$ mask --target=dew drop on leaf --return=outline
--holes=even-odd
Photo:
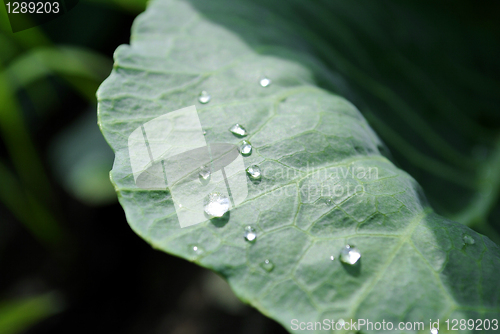
[[[204,249],[201,247],[197,245],[189,245],[189,248],[191,252],[197,255],[200,255],[204,253]]]
[[[266,77],[262,77],[259,82],[262,87],[267,87],[271,84],[271,80],[270,79]]]
[[[209,168],[205,167],[202,167],[200,173],[199,172],[200,182],[201,180],[203,184],[204,183],[209,180],[211,176],[211,172]]]
[[[257,180],[261,178],[261,172],[260,168],[256,165],[249,166],[246,170],[247,173],[252,180]]]
[[[245,229],[244,237],[247,241],[252,242],[256,240],[257,236],[255,229],[250,226],[246,226]]]
[[[247,136],[248,133],[245,128],[241,125],[237,123],[235,124],[229,128],[229,131],[235,135],[239,137],[242,137]]]
[[[340,260],[344,263],[348,264],[353,265],[360,259],[361,255],[361,254],[357,248],[349,245],[347,245],[341,250],[340,255]]]
[[[471,245],[475,244],[475,242],[474,238],[467,234],[464,234],[463,236],[463,240],[466,245]]]
[[[274,264],[268,259],[266,259],[261,265],[262,268],[268,272],[271,272],[274,268]]]
[[[204,104],[208,103],[211,99],[211,95],[207,94],[209,93],[205,91],[202,91],[200,94],[198,99],[200,103]]]
[[[229,209],[230,202],[227,197],[217,192],[209,194],[205,199],[204,204],[204,210],[209,216],[214,217],[222,217]]]
[[[432,328],[430,331],[431,334],[438,334],[439,332],[437,328]]]
[[[244,156],[248,156],[251,155],[252,151],[252,146],[250,142],[245,140],[246,141],[243,141],[239,149],[241,154]]]

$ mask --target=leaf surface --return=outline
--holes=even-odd
[[[329,72],[311,50],[322,45],[305,27],[298,33],[296,27],[300,25],[283,2],[277,1],[264,8],[251,1],[194,1],[156,0],[135,21],[130,45],[122,45],[116,50],[114,70],[98,91],[100,127],[116,155],[111,177],[131,228],[154,247],[212,269],[227,279],[236,295],[293,332],[302,332],[293,326],[292,319],[306,322],[327,319],[368,319],[372,321],[425,321],[426,327],[430,319],[499,318],[500,288],[497,283],[500,265],[500,249],[487,238],[462,225],[436,215],[428,205],[418,184],[383,155],[383,145],[354,105],[333,92],[347,94],[348,88],[336,73]],[[180,229],[170,191],[140,189],[135,184],[126,140],[134,130],[154,118],[195,104],[207,143],[227,143],[239,145],[242,141],[227,130],[234,124],[243,124],[250,134],[245,139],[252,143],[253,153],[244,159],[245,166],[258,165],[264,173],[260,182],[247,181],[248,195],[245,201],[230,211],[226,221],[214,220]],[[357,246],[362,258],[353,266],[338,261],[341,250],[347,244]],[[244,240],[244,228],[251,225],[258,233],[254,243]],[[201,91],[208,91],[212,100],[205,105],[198,102]],[[258,82],[264,76],[273,80],[267,88]],[[275,266],[271,270],[263,264],[267,259]]]

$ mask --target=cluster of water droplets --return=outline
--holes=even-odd
[[[249,134],[248,133],[244,126],[238,123],[237,123],[232,126],[229,129],[230,132],[237,137],[241,138],[245,137]],[[249,156],[252,152],[252,146],[250,142],[246,140],[244,140],[239,144],[239,149],[240,153],[244,156]]]
[[[206,197],[204,204],[204,211],[211,217],[220,217],[226,213],[229,209],[229,199],[220,193],[211,193]],[[236,123],[228,129],[234,135],[240,138],[247,137],[248,132],[243,125]],[[243,140],[238,147],[239,151],[243,156],[247,156],[251,155],[253,147],[248,140]],[[246,171],[250,179],[258,181],[261,177],[261,171],[259,167],[255,165],[253,165],[246,169]],[[210,168],[202,167],[199,173],[200,181],[204,184],[208,182],[211,176]],[[203,104],[208,104],[211,100],[211,95],[205,90],[199,94],[198,101]],[[267,87],[271,84],[271,80],[267,76],[262,76],[259,80],[260,87]],[[206,131],[204,131],[203,135],[206,135]],[[246,233],[245,238],[248,240]]]
[[[205,212],[211,217],[221,217],[229,210],[230,202],[228,198],[222,194],[216,192],[208,195],[205,200],[204,205]],[[361,257],[360,251],[355,247],[351,245],[347,245],[341,249],[339,256],[340,261],[349,265],[355,265]],[[237,122],[228,129],[232,134],[239,138],[247,137],[248,132],[244,126]],[[252,181],[260,180],[262,175],[260,167],[256,165],[252,165],[245,170],[248,176]],[[252,243],[256,241],[257,237],[257,231],[251,226],[244,227],[244,238],[247,242]],[[238,147],[239,151],[243,156],[247,156],[251,155],[253,147],[248,140],[243,140]],[[211,176],[210,168],[202,167],[199,176],[202,182],[208,182]],[[202,91],[198,99],[200,103],[205,104],[211,101],[211,95],[206,91]],[[274,269],[274,265],[269,259],[265,259],[260,265],[265,271],[270,272]],[[269,86],[273,82],[268,77],[262,76],[259,80],[259,85],[264,88]],[[471,245],[475,243],[474,239],[468,235],[464,235],[463,240],[465,245]],[[204,251],[198,246],[190,246],[195,254],[200,254]],[[326,198],[325,203],[328,207],[334,204],[331,198]],[[437,329],[432,329],[430,334],[438,334]],[[331,255],[330,258],[331,262],[335,260],[335,256]]]

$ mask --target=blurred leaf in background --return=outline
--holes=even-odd
[[[66,191],[88,205],[110,204],[116,201],[116,194],[109,180],[109,172],[111,169],[114,155],[109,146],[104,139],[97,125],[97,119],[95,109],[91,109],[84,114],[61,133],[56,136],[50,148],[50,159],[54,174]]]
[[[387,143],[396,161],[423,186],[433,206],[439,213],[475,228],[499,242],[498,233],[500,226],[498,215],[493,214],[499,206],[500,178],[493,170],[500,170],[500,114],[497,107],[500,94],[500,69],[495,59],[499,53],[500,32],[498,22],[500,10],[498,2],[486,0],[480,8],[469,1],[453,2],[412,1],[403,3],[392,1],[368,2],[320,1],[302,8],[309,19],[319,18],[313,29],[316,35],[332,46],[329,54],[322,54],[323,59],[342,74],[351,87],[348,97],[357,105],[377,132]]]
[[[0,229],[1,295],[6,300],[0,303],[0,333],[21,333],[32,325],[65,309],[61,301],[66,298],[58,293],[44,293],[51,288],[50,277],[45,277],[41,287],[23,281],[31,282],[33,276],[46,275],[45,270],[24,267],[22,262],[13,266],[16,261],[23,261],[23,253],[12,253],[12,249],[19,238],[17,228],[10,223],[12,218],[21,223],[32,236],[43,248],[44,258],[57,263],[59,270],[75,260],[74,238],[67,223],[67,214],[61,204],[61,192],[52,180],[59,180],[67,192],[89,205],[111,203],[115,200],[108,175],[112,162],[112,153],[100,134],[95,118],[95,91],[99,84],[108,74],[112,65],[111,57],[103,55],[99,50],[99,37],[89,44],[86,37],[87,29],[83,24],[67,37],[72,45],[57,45],[58,35],[65,35],[64,21],[84,16],[88,18],[89,13],[106,13],[98,23],[95,18],[86,22],[95,24],[95,29],[102,29],[106,19],[123,19],[122,9],[136,13],[144,8],[145,1],[110,1],[105,4],[98,2],[89,5],[84,1],[67,15],[45,25],[14,34],[9,27],[4,5],[0,6],[0,122]],[[81,114],[87,111],[69,130],[62,130],[58,138],[51,138],[58,129],[53,127],[69,124]],[[51,161],[45,154],[46,150],[54,153]],[[54,144],[51,150],[47,148],[51,140]],[[27,250],[34,247],[25,244],[23,248]]]
[[[59,297],[54,292],[27,298],[22,298],[18,300],[11,300],[0,302],[0,332],[3,334],[13,334],[23,332],[36,323],[62,311],[63,307]]]

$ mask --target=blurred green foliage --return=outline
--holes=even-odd
[[[37,123],[47,122],[54,110],[61,109],[61,84],[80,95],[92,109],[88,118],[73,126],[74,131],[62,133],[52,146],[53,156],[51,169],[68,193],[91,205],[108,203],[115,199],[108,175],[112,160],[112,153],[102,137],[96,124],[95,113],[96,104],[95,93],[98,86],[111,70],[113,60],[82,45],[82,39],[75,35],[75,45],[55,45],[44,31],[44,27],[37,27],[13,34],[9,25],[4,5],[0,9],[0,107],[0,134],[5,152],[0,158],[0,201],[33,236],[50,251],[59,251],[68,247],[71,237],[65,229],[51,179],[43,162],[44,158],[41,145],[35,142]],[[15,333],[23,331],[31,325],[62,310],[60,300],[54,293],[0,302],[0,333]],[[145,8],[145,0],[110,0],[92,2],[96,9],[108,7],[112,10],[125,10],[136,14]],[[54,83],[54,78],[62,81]]]
[[[323,58],[341,73],[350,86],[348,96],[360,109],[379,135],[385,140],[400,167],[415,177],[424,188],[432,205],[440,214],[474,228],[499,243],[500,218],[493,213],[499,205],[500,137],[500,114],[497,107],[500,95],[499,68],[495,59],[499,56],[500,32],[498,22],[498,2],[484,2],[485,7],[478,8],[468,1],[458,3],[449,1],[437,2],[426,1],[401,3],[393,1],[330,2],[321,0],[316,6],[307,6],[309,18],[322,16],[324,11],[336,19],[318,23],[317,36],[330,41],[335,47]]]
[[[59,312],[62,307],[61,302],[56,294],[52,293],[45,294],[11,301],[4,301],[0,303],[0,329],[2,334],[12,334],[24,331],[32,325],[43,319]]]

